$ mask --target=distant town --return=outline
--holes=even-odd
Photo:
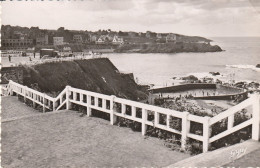
[[[150,31],[142,32],[135,32],[131,31],[129,32],[106,30],[99,30],[94,32],[85,30],[77,31],[79,30],[68,30],[63,27],[61,27],[56,30],[41,29],[38,27],[30,27],[32,28],[18,26],[2,25],[1,30],[1,51],[21,51],[29,53],[36,52],[43,48],[47,48],[54,49],[60,52],[66,53],[94,51],[99,52],[154,52],[165,53],[188,51],[188,52],[210,52],[221,51],[220,47],[211,46],[210,44],[211,40],[206,38],[195,36],[188,36],[172,33],[158,33]],[[213,47],[208,50],[207,47]],[[149,50],[150,47],[154,50]],[[203,50],[199,51],[201,47]],[[199,46],[203,45],[203,47]]]

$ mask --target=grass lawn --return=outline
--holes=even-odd
[[[33,112],[28,114],[22,111],[34,110],[17,100],[16,96],[13,100],[6,98],[2,99],[2,112],[6,119],[8,119],[8,113],[15,111],[19,114],[31,115],[30,117],[2,123],[2,133],[1,137],[2,149],[2,167],[6,168],[13,167],[31,168],[66,167],[73,167],[77,168],[84,167],[134,167],[139,166],[152,167],[160,167],[169,165],[191,156],[190,155],[170,150],[163,145],[164,141],[154,138],[149,138],[145,139],[139,132],[134,132],[130,129],[110,125],[108,121],[93,117],[80,117],[80,114],[74,111],[67,111],[59,113],[37,115]],[[12,113],[11,117],[15,117]],[[7,107],[12,106],[13,108]]]

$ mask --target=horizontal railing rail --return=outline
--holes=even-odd
[[[87,111],[87,116],[92,116],[92,109],[104,112],[110,115],[110,123],[114,125],[117,121],[117,117],[121,117],[127,119],[141,123],[142,127],[142,135],[145,135],[147,130],[147,126],[152,126],[167,131],[181,135],[181,147],[186,148],[186,139],[191,138],[203,142],[203,152],[207,152],[211,143],[232,133],[248,126],[252,124],[252,139],[259,140],[259,126],[260,122],[259,101],[259,95],[253,95],[248,99],[216,116],[211,118],[207,116],[203,117],[190,114],[187,112],[182,112],[142,103],[117,97],[112,95],[111,96],[67,86],[59,95],[55,98],[12,81],[9,81],[7,88],[9,94],[12,95],[15,93],[23,97],[32,101],[34,106],[36,103],[43,107],[43,111],[44,113],[46,108],[54,111],[59,110],[63,107],[70,109],[72,103],[86,107]],[[234,114],[249,106],[253,106],[252,118],[244,122],[234,126]],[[211,138],[212,125],[223,120],[223,119],[228,118],[228,129],[212,137]],[[203,127],[203,133],[199,135],[191,132],[190,126],[191,122],[200,123]],[[181,119],[181,129],[173,128],[172,129],[170,121],[173,118]],[[167,122],[160,122],[162,116]],[[149,115],[153,115],[153,119],[147,119]],[[138,112],[140,116],[136,116]]]

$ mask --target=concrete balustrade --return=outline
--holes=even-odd
[[[259,95],[252,95],[250,98],[212,118],[208,117],[202,117],[193,115],[186,112],[182,112],[142,103],[116,97],[88,91],[75,88],[68,86],[55,98],[49,96],[17,83],[10,81],[8,87],[8,94],[12,95],[15,93],[24,97],[24,98],[32,101],[34,106],[37,104],[43,107],[43,112],[47,109],[51,109],[51,101],[52,103],[52,110],[55,111],[60,110],[65,105],[67,110],[71,108],[72,103],[87,107],[87,116],[91,116],[93,109],[110,114],[110,122],[113,126],[117,121],[117,117],[121,117],[141,123],[142,135],[146,135],[147,125],[151,126],[174,133],[181,135],[181,147],[185,149],[187,139],[190,138],[203,142],[203,152],[208,152],[211,143],[249,125],[253,125],[252,134],[252,139],[259,140],[260,132],[260,100]],[[235,126],[234,125],[234,114],[249,106],[253,106],[253,117],[246,121]],[[228,125],[227,130],[211,137],[211,128],[213,124],[220,122],[227,117]],[[203,124],[203,135],[198,135],[190,132],[190,127],[191,121]],[[173,117],[182,119],[181,127],[181,131],[170,127],[170,119]],[[148,121],[148,113],[153,114],[154,116],[154,121]],[[160,123],[160,117],[166,117],[166,123]],[[120,111],[116,111],[116,104],[121,105]],[[137,110],[140,114],[141,109],[141,118],[137,116]],[[128,113],[131,112],[131,115]]]

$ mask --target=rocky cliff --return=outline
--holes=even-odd
[[[118,69],[113,65],[109,59],[105,58],[100,58],[96,59],[67,61],[47,63],[30,66],[22,66],[24,73],[23,84],[41,91],[47,93],[54,95],[54,96],[64,89],[66,85],[95,92],[101,93],[109,95],[115,95],[119,97],[134,100],[141,100],[146,98],[147,96],[145,92],[140,90],[140,88],[131,77],[132,76],[119,73]]]
[[[160,44],[127,44],[123,45],[115,50],[115,52],[124,53],[132,52],[145,53],[170,53],[189,52],[219,52],[223,50],[218,46],[217,45],[213,46],[209,44],[205,43],[162,43]]]

